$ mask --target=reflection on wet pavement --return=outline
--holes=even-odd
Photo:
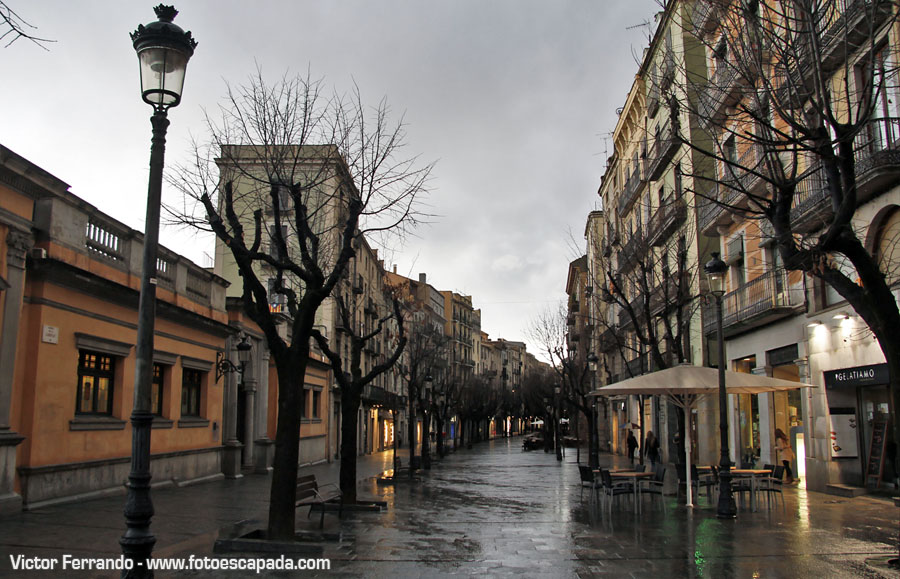
[[[495,576],[566,577],[616,576],[621,577],[896,577],[900,575],[865,565],[866,558],[896,553],[898,510],[885,501],[864,497],[838,502],[832,497],[795,488],[785,489],[786,506],[752,513],[741,509],[737,521],[719,520],[704,497],[692,512],[668,497],[666,511],[646,498],[641,515],[635,515],[627,502],[609,513],[592,510],[587,491],[581,500],[578,472],[571,453],[561,465],[552,453],[522,452],[517,439],[498,440],[449,455],[418,482],[401,481],[393,486],[364,482],[362,492],[388,501],[388,511],[381,514],[352,514],[344,519],[345,541],[326,546],[325,556],[332,558],[332,571],[321,576],[370,577],[416,577],[488,575]]]

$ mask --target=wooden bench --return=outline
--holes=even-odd
[[[324,525],[325,504],[337,501],[339,505],[339,519],[342,515],[343,505],[343,499],[342,492],[336,485],[332,484],[319,485],[314,474],[305,475],[299,476],[297,480],[295,506],[297,508],[309,505],[310,509],[308,515],[308,519],[310,517],[313,509],[317,507],[322,511],[320,522],[321,529]],[[326,491],[322,489],[326,487],[333,487]]]

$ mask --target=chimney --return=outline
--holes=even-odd
[[[425,273],[420,273],[419,276],[419,282],[422,284],[426,284],[427,274]]]
[[[395,263],[393,266],[393,274],[397,275],[397,266]]]

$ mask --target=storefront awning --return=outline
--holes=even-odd
[[[599,388],[590,393],[591,396],[626,395],[658,395],[666,397],[674,404],[684,409],[686,416],[690,416],[691,410],[701,398],[719,391],[719,369],[689,365],[680,365],[625,380]],[[752,374],[726,371],[725,376],[726,392],[733,394],[755,394],[770,392],[786,391],[811,386],[808,384]],[[692,464],[691,453],[690,428],[686,428],[685,463]],[[687,473],[687,506],[692,507],[691,475],[689,467]]]
[[[589,394],[595,396],[622,395],[667,395],[676,396],[712,394],[718,391],[718,369],[689,365],[681,365],[628,379],[595,390]],[[726,371],[725,375],[726,391],[731,394],[756,394],[767,392],[785,391],[811,386],[808,384],[752,374]]]

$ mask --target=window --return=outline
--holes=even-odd
[[[320,418],[320,409],[321,391],[314,389],[312,399],[312,418]]]
[[[163,392],[163,381],[164,367],[160,364],[154,364],[151,385],[151,395],[150,412],[156,416],[162,416]]]
[[[187,416],[200,417],[200,404],[203,372],[197,370],[185,368],[183,371],[182,385],[181,412],[182,417]]]
[[[292,198],[290,186],[285,184],[278,184],[280,185],[275,185],[279,207],[281,211],[286,211],[290,210],[292,203]]]
[[[78,377],[78,389],[76,405],[76,414],[95,414],[112,415],[112,410],[114,379],[114,361],[112,357],[95,352],[81,350],[79,354]]]
[[[305,388],[302,390],[301,407],[301,418],[307,418],[309,414],[307,408],[308,394],[309,390]]]

